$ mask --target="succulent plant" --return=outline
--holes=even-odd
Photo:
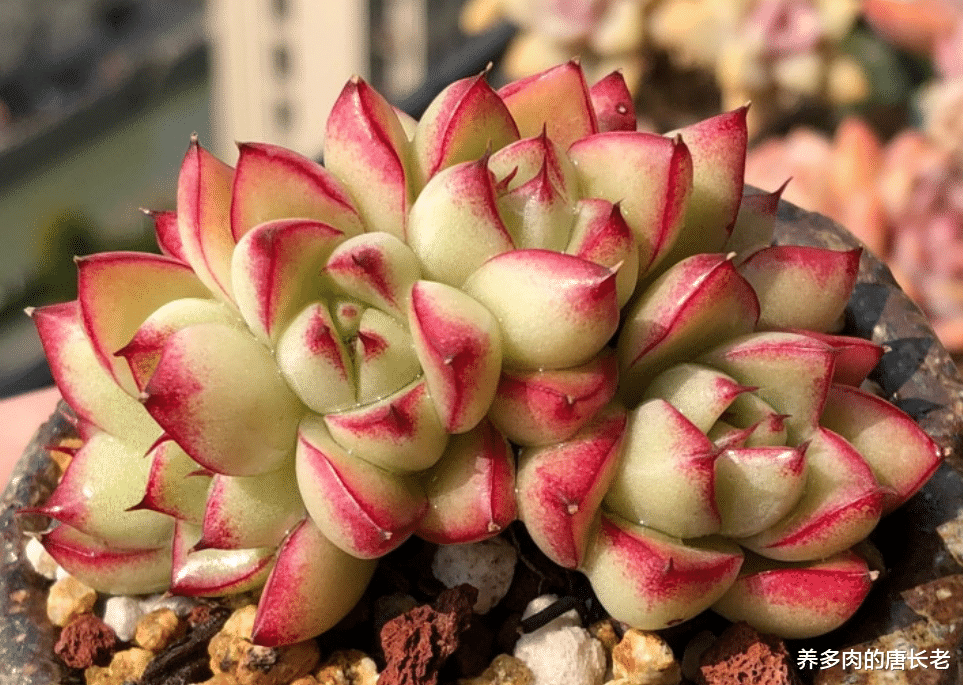
[[[846,117],[831,136],[811,129],[797,128],[784,137],[765,140],[749,152],[746,171],[747,182],[764,187],[779,182],[789,173],[794,179],[784,196],[799,205],[827,215],[845,225],[891,268],[898,282],[926,313],[943,344],[957,356],[963,349],[963,292],[960,287],[961,239],[959,228],[963,219],[963,65],[963,15],[959,7],[940,1],[915,3],[911,12],[902,3],[886,1],[866,4],[870,17],[896,41],[925,52],[932,60],[936,77],[922,88],[917,99],[921,116],[920,127],[904,129],[885,142],[862,118]]]
[[[462,22],[464,30],[475,33],[502,15],[522,29],[505,56],[505,68],[511,78],[519,78],[577,54],[590,72],[599,76],[615,68],[623,69],[632,93],[641,89],[648,69],[662,53],[680,70],[698,70],[715,79],[725,110],[753,101],[748,124],[753,134],[808,101],[844,107],[865,100],[870,94],[870,84],[862,64],[844,49],[844,42],[861,14],[860,0],[573,0],[473,0],[466,4]]]
[[[651,0],[489,0],[470,0],[462,7],[460,23],[463,32],[473,34],[484,30],[500,19],[506,19],[520,28],[519,35],[513,40],[500,64],[510,78],[521,78],[543,70],[577,55],[588,78],[595,80],[616,69],[621,70],[631,91],[636,92],[648,67],[646,17]]]
[[[837,333],[860,253],[769,246],[778,194],[743,193],[747,108],[739,108],[665,136],[637,131],[630,95],[618,72],[589,87],[579,65],[572,61],[494,91],[482,75],[450,84],[417,123],[395,110],[360,78],[349,81],[328,118],[323,166],[278,146],[242,143],[236,168],[227,167],[192,139],[179,174],[176,211],[152,212],[162,254],[108,253],[79,258],[78,299],[31,312],[62,394],[74,411],[82,444],[49,501],[33,510],[58,520],[42,544],[67,571],[104,592],[221,595],[263,587],[252,637],[273,646],[309,638],[335,625],[359,599],[380,557],[414,534],[441,545],[483,540],[520,518],[549,558],[586,573],[611,614],[644,629],[675,624],[709,607],[789,637],[828,630],[847,619],[868,591],[871,573],[851,547],[924,482],[940,462],[937,447],[901,410],[857,387],[879,358],[879,346]]]

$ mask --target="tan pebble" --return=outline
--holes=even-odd
[[[222,673],[217,673],[212,678],[197,684],[198,685],[237,685],[237,680],[233,675]]]
[[[375,662],[363,652],[356,650],[340,650],[332,653],[314,672],[315,679],[318,685],[376,685],[378,678],[378,671]]]
[[[604,619],[593,624],[588,627],[589,633],[599,641],[605,649],[607,654],[610,656],[614,648],[620,641],[613,622],[609,619]]]
[[[56,626],[63,627],[67,625],[73,617],[91,611],[97,598],[97,592],[71,576],[67,576],[52,584],[48,592],[47,605],[47,614],[51,622]]]
[[[208,645],[208,653],[210,657],[210,667],[213,673],[228,673],[233,675],[244,653],[251,645],[250,640],[256,608],[253,604],[235,610],[218,633],[213,636]]]
[[[309,674],[319,661],[320,652],[316,642],[312,640],[277,648],[256,646],[251,642],[256,606],[247,605],[235,610],[218,633],[211,640],[208,646],[211,670],[216,674],[231,674],[239,685],[288,685],[292,681]]]
[[[115,653],[109,665],[105,667],[91,666],[85,670],[85,678],[87,685],[121,685],[139,680],[147,666],[155,655],[149,651],[137,647]]]
[[[290,685],[318,685],[318,681],[311,675],[307,675],[297,679],[291,682]]]
[[[309,674],[317,664],[320,658],[320,650],[315,640],[307,640],[302,642],[277,648],[261,647],[249,643],[248,648],[242,655],[235,672],[239,685],[288,685],[291,681]]]
[[[134,641],[140,647],[156,652],[162,650],[184,634],[186,630],[186,623],[180,619],[174,611],[169,608],[162,608],[150,612],[141,617],[137,624]]]
[[[474,678],[459,680],[459,685],[532,685],[535,681],[533,673],[523,661],[513,656],[506,654],[499,654],[482,674]]]
[[[257,609],[256,605],[249,604],[235,610],[225,623],[221,632],[231,635],[250,639],[253,631],[253,627]]]
[[[677,685],[681,680],[681,669],[671,649],[663,639],[654,633],[630,629],[625,634],[612,653],[614,677],[618,680],[623,680],[626,685]]]

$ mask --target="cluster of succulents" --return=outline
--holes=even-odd
[[[501,16],[520,26],[523,31],[509,50],[504,67],[511,78],[520,78],[577,54],[591,74],[599,76],[614,68],[623,69],[632,92],[639,88],[655,53],[667,54],[679,69],[697,69],[713,76],[721,93],[723,109],[733,109],[751,100],[750,131],[755,131],[806,101],[825,102],[832,106],[849,105],[866,99],[870,90],[866,73],[858,61],[843,48],[860,15],[860,0],[579,0],[570,3],[553,0],[474,0],[465,6],[463,29],[476,32]]]
[[[568,62],[495,91],[482,75],[450,84],[417,122],[396,110],[360,78],[348,82],[328,118],[323,165],[276,146],[246,142],[233,169],[192,140],[179,174],[176,211],[153,212],[161,254],[115,252],[79,258],[78,299],[31,312],[54,374],[83,441],[53,495],[35,510],[58,521],[41,542],[66,571],[102,592],[223,595],[262,587],[252,639],[267,646],[300,641],[333,627],[361,597],[379,559],[414,534],[438,544],[466,543],[496,535],[518,517],[548,558],[586,574],[608,612],[638,628],[657,629],[686,620],[708,608],[788,637],[818,634],[845,622],[870,590],[872,572],[851,548],[924,483],[941,461],[937,445],[900,409],[858,387],[880,357],[880,346],[838,333],[860,254],[770,244],[778,193],[743,192],[748,110],[742,107],[664,136],[638,131],[628,88],[617,72],[589,86],[578,63]]]
[[[748,101],[754,102],[755,120],[750,122],[752,130],[758,130],[771,120],[792,111],[805,101],[821,102],[835,107],[854,104],[865,99],[871,93],[867,77],[860,62],[844,49],[844,42],[859,18],[861,6],[860,0],[742,0],[735,2],[720,0],[701,0],[697,2],[668,2],[659,19],[653,19],[653,34],[658,45],[673,54],[678,61],[713,72],[721,92],[723,108],[729,108]],[[694,4],[700,6],[697,13],[690,7]],[[679,25],[689,17],[689,26]]]
[[[792,175],[793,183],[787,188],[785,197],[800,205],[835,218],[865,242],[874,253],[887,262],[902,287],[925,310],[942,342],[955,354],[963,353],[963,292],[960,287],[963,258],[963,236],[958,228],[963,224],[963,117],[963,9],[939,0],[928,1],[906,16],[895,11],[903,5],[882,0],[866,4],[867,13],[879,30],[899,45],[922,52],[932,61],[936,77],[924,85],[919,96],[921,128],[907,128],[885,141],[862,119],[850,116],[841,122],[831,137],[813,129],[797,128],[784,137],[765,140],[748,153],[747,182],[765,186]]]
[[[631,92],[636,92],[647,69],[648,58],[646,51],[648,44],[646,24],[649,0],[580,0],[573,2],[554,0],[469,0],[462,8],[460,23],[462,30],[469,35],[483,31],[499,20],[507,20],[522,29],[510,45],[500,65],[510,79],[522,78],[578,56],[588,79],[595,80],[617,69],[621,70]]]

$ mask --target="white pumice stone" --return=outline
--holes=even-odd
[[[170,609],[178,616],[182,618],[187,616],[198,603],[196,599],[189,597],[160,594],[148,597],[140,601],[139,605],[142,612],[146,614],[159,609],[166,608]]]
[[[432,563],[432,571],[435,577],[450,589],[466,582],[478,589],[478,597],[473,608],[476,613],[485,614],[501,600],[507,593],[512,581],[517,560],[517,553],[514,547],[503,539],[497,537],[474,543],[459,545],[443,545],[438,548]]]
[[[514,656],[525,663],[534,675],[534,685],[602,685],[606,672],[606,657],[604,647],[581,626],[577,614],[574,610],[566,613],[534,631],[521,635],[515,647]],[[556,598],[550,595],[537,598],[526,608],[525,615],[530,616],[551,604]]]
[[[126,641],[132,640],[135,634],[138,620],[145,613],[139,600],[133,597],[125,596],[115,596],[106,599],[103,618],[104,623],[113,629],[119,640]]]
[[[31,566],[37,573],[50,580],[57,579],[60,568],[56,562],[46,551],[38,539],[34,538],[29,538],[26,543],[24,552],[27,559]]]

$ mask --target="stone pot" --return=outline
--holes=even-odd
[[[818,664],[830,650],[855,653],[927,651],[926,667],[911,669],[908,658],[904,670],[890,673],[886,683],[924,683],[946,685],[962,683],[961,648],[963,641],[963,384],[953,360],[936,338],[922,313],[899,288],[888,269],[868,252],[863,252],[858,284],[847,308],[847,332],[884,344],[887,350],[872,376],[890,399],[913,416],[943,448],[946,460],[931,480],[908,503],[882,521],[870,539],[879,551],[881,575],[860,611],[842,628],[818,639],[789,643],[789,651],[797,661],[802,650],[816,650],[817,668],[800,669],[802,680],[819,685],[873,683],[882,675],[876,667],[860,672],[839,667],[819,669]],[[4,493],[0,532],[3,568],[0,577],[0,662],[6,667],[0,675],[0,685],[50,685],[67,682],[67,671],[53,654],[55,633],[45,614],[46,580],[34,573],[24,556],[24,532],[42,531],[47,522],[41,517],[16,515],[17,509],[42,502],[55,487],[56,469],[44,448],[70,428],[62,415],[56,414],[42,426],[19,462]],[[860,243],[831,220],[783,202],[778,213],[776,242],[849,249]],[[679,650],[685,639],[706,623],[697,619],[666,634]],[[928,659],[935,649],[949,653],[946,669],[938,668]],[[718,625],[718,619],[706,619],[710,625]]]

